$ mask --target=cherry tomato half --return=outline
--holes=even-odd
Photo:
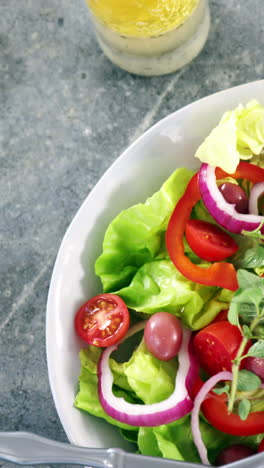
[[[193,343],[194,349],[198,360],[201,366],[209,375],[213,375],[224,370],[231,371],[232,367],[232,360],[235,358],[242,340],[242,335],[238,327],[227,321],[221,321],[212,323],[197,333],[194,338]],[[250,347],[250,340],[247,345],[246,350]]]
[[[221,310],[218,314],[213,321],[213,323],[221,321],[227,321],[228,319],[228,309],[223,309],[225,310]]]
[[[113,345],[122,339],[128,330],[130,323],[130,316],[126,305],[120,297],[109,293],[99,295],[95,296],[82,305],[75,315],[74,323],[77,334],[84,340],[90,344],[99,347],[105,347]]]
[[[202,411],[205,417],[210,424],[219,430],[225,433],[238,436],[249,436],[264,433],[264,411],[253,412],[249,414],[246,420],[242,420],[238,414],[228,413],[227,398],[225,394],[218,395],[212,391],[210,391],[201,406]],[[195,382],[192,389],[192,399],[196,396],[203,384],[203,381],[198,377]]]
[[[224,231],[219,227],[211,223],[196,219],[187,220],[185,232],[187,242],[196,255],[205,260],[212,262],[224,260],[234,254],[238,249],[236,242]]]

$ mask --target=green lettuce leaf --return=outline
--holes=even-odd
[[[98,393],[97,365],[102,349],[92,346],[81,350],[79,355],[81,363],[81,370],[79,378],[79,388],[74,402],[75,407],[88,412],[93,415],[104,419],[111,424],[119,427],[124,430],[137,431],[138,427],[131,426],[120,422],[114,419],[107,414],[102,407],[99,400]],[[133,397],[132,390],[128,391],[129,387],[123,388],[115,384],[114,393],[118,396],[124,398],[132,403],[137,402]],[[114,379],[114,385],[115,383],[115,377]]]
[[[136,273],[129,286],[114,292],[124,300],[128,307],[137,311],[152,314],[161,310],[169,312],[180,317],[185,325],[194,330],[200,329],[212,321],[220,311],[226,308],[232,297],[232,292],[214,287],[201,285],[193,282],[185,278],[175,267],[169,259],[157,260],[145,264]]]
[[[146,348],[144,340],[142,340],[140,344],[133,353],[128,362],[118,364],[111,359],[111,367],[116,373],[116,368],[119,367],[119,374],[123,373],[126,376],[128,384],[138,398],[146,404],[150,404],[158,402],[168,398],[173,391],[176,373],[178,366],[176,358],[169,361],[161,361],[155,358]]]
[[[196,463],[201,463],[199,455],[193,440],[191,428],[190,416],[189,415],[172,423],[155,427],[140,427],[138,434],[138,444],[140,452],[145,455],[153,456],[157,456]],[[229,445],[242,443],[251,447],[256,450],[263,437],[262,433],[256,436],[244,437],[232,436],[221,432],[210,425],[202,418],[200,418],[200,428],[203,440],[207,448],[209,461],[214,465],[216,457],[221,450]]]
[[[240,159],[250,159],[255,155],[259,155],[263,149],[264,143],[264,107],[254,100],[249,102],[246,106],[239,105],[236,109],[226,112],[218,124],[205,139],[195,153],[195,157],[201,161],[209,164],[213,166],[218,166],[230,174],[234,173],[238,164]]]
[[[177,358],[167,361],[161,361],[155,358],[147,349],[143,339],[140,344],[134,349],[130,358],[124,362],[117,362],[115,358],[110,358],[110,365],[114,380],[113,391],[116,396],[122,397],[127,401],[131,403],[142,403],[149,404],[164,400],[173,392],[176,373],[178,366]],[[104,419],[110,423],[119,427],[127,431],[138,431],[137,427],[131,426],[117,421],[106,414],[100,403],[98,395],[98,389],[97,366],[102,350],[92,345],[80,351],[79,356],[81,363],[81,370],[79,378],[79,388],[75,400],[75,406],[96,416]],[[124,432],[127,434],[131,438],[130,432]]]
[[[146,263],[152,261],[159,253],[166,254],[164,247],[164,235],[168,222],[170,216],[175,205],[183,194],[187,185],[193,174],[193,171],[182,168],[176,170],[165,182],[159,191],[145,201],[147,202],[135,205],[121,212],[110,224],[105,235],[103,245],[103,251],[97,260],[95,266],[95,272],[101,279],[103,286],[104,292],[110,292],[119,289],[128,285],[139,268]]]
[[[129,308],[141,313],[152,314],[161,310],[170,312],[180,317],[187,326],[195,330],[205,326],[216,317],[219,311],[225,308],[230,299],[224,301],[219,298],[219,288],[210,286],[200,285],[189,280],[179,273],[169,258],[164,238],[169,218],[176,203],[183,193],[194,172],[185,169],[177,169],[156,193],[143,204],[138,204],[123,211],[111,222],[106,232],[103,244],[103,251],[96,262],[95,268],[96,274],[100,276],[103,286],[104,292],[110,292],[120,296]],[[195,255],[185,240],[185,254],[195,263],[201,263],[201,259]],[[193,215],[198,217],[203,213],[203,217],[209,217],[201,201],[195,208]],[[206,261],[201,264],[206,266]]]

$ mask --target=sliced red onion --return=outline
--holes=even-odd
[[[201,459],[202,463],[206,465],[211,465],[208,459],[207,450],[201,436],[201,432],[199,426],[199,414],[201,405],[204,400],[206,396],[211,390],[219,381],[228,380],[232,380],[233,376],[231,372],[226,371],[222,371],[208,379],[201,388],[195,398],[191,418],[191,426],[193,437],[194,442],[196,446]]]
[[[215,167],[202,163],[199,173],[199,186],[202,198],[205,205],[209,212],[216,221],[220,225],[229,231],[235,233],[241,233],[243,230],[248,231],[252,231],[258,228],[264,220],[264,216],[260,216],[252,214],[242,214],[237,212],[234,205],[227,202],[218,188],[216,181],[215,171]],[[261,227],[261,232],[264,233],[264,226]]]
[[[169,423],[179,419],[192,411],[193,403],[189,395],[188,390],[196,377],[198,372],[198,367],[197,362],[192,352],[190,338],[192,332],[184,328],[183,333],[183,338],[180,350],[178,356],[179,365],[175,381],[175,388],[172,394],[165,400],[158,403],[142,405],[126,402],[124,398],[120,398],[115,396],[112,391],[113,377],[109,364],[109,358],[113,351],[117,349],[118,345],[114,345],[105,349],[102,353],[98,365],[98,390],[100,402],[106,413],[115,419],[133,426],[146,426],[151,427]],[[140,330],[139,324],[136,328],[132,326],[125,339]],[[145,321],[141,328],[142,330],[145,325]]]
[[[250,192],[249,201],[249,213],[253,215],[258,215],[258,200],[260,196],[264,194],[264,181],[262,182],[261,182],[254,184]]]

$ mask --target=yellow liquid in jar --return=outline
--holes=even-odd
[[[199,0],[86,0],[88,5],[95,16],[103,23],[113,30],[122,35],[136,37],[146,37],[157,36],[165,33],[179,26],[185,22],[198,4]]]

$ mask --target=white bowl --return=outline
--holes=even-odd
[[[88,196],[77,213],[67,231],[60,247],[52,276],[48,298],[47,309],[46,338],[48,368],[51,389],[59,417],[70,442],[80,446],[99,447],[117,447],[128,448],[117,429],[103,421],[75,408],[74,403],[80,366],[78,353],[83,344],[76,338],[73,327],[73,317],[78,307],[90,297],[101,292],[101,285],[93,270],[94,262],[101,250],[105,230],[110,221],[123,209],[133,204],[144,200],[161,186],[162,182],[179,166],[193,168],[197,166],[197,162],[193,157],[195,150],[209,132],[212,127],[216,125],[224,111],[255,98],[264,104],[264,79],[226,90],[199,100],[166,117],[150,129],[125,151],[106,172]]]

